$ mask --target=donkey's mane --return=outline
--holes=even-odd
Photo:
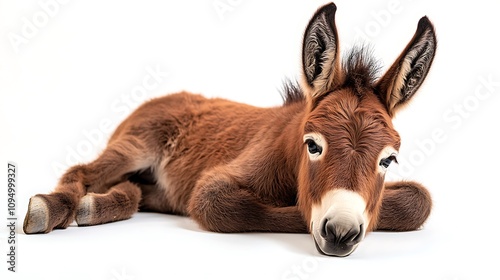
[[[349,50],[345,56],[342,63],[342,69],[345,76],[343,83],[340,86],[340,88],[350,87],[355,89],[356,94],[360,97],[364,91],[363,89],[372,87],[378,76],[377,76],[380,69],[380,65],[377,60],[373,57],[371,48],[364,45],[356,46]],[[285,106],[298,102],[302,102],[306,100],[305,96],[297,81],[293,81],[288,79],[284,82],[281,94]]]
[[[364,45],[359,46],[355,46],[348,52],[343,60],[342,66],[345,77],[344,81],[341,87],[350,87],[355,89],[356,94],[361,95],[365,88],[372,88],[374,83],[378,77],[378,73],[380,69],[380,65],[377,60],[373,57],[371,48]]]
[[[289,79],[288,79],[284,81],[284,82],[282,90],[280,93],[284,102],[284,106],[289,105],[295,103],[302,102],[306,100],[306,98],[304,94],[297,81],[293,81]]]

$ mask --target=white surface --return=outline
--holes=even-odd
[[[498,192],[500,96],[499,45],[498,41],[499,5],[489,1],[443,3],[435,1],[337,1],[337,21],[342,50],[362,40],[372,42],[375,54],[387,68],[414,34],[419,17],[427,14],[436,26],[439,42],[437,57],[426,82],[415,101],[394,121],[403,139],[399,157],[399,170],[391,170],[391,176],[418,180],[428,186],[433,195],[435,205],[429,221],[421,231],[405,233],[371,233],[352,255],[344,259],[319,256],[309,235],[269,234],[217,234],[202,231],[188,218],[156,214],[137,214],[130,220],[101,226],[60,230],[44,235],[26,236],[20,232],[29,196],[51,191],[64,168],[78,160],[85,162],[96,157],[114,127],[143,100],[184,89],[261,106],[277,105],[282,102],[277,90],[285,77],[299,77],[302,33],[309,19],[323,1],[261,1],[229,0],[189,1],[68,1],[46,11],[42,7],[48,0],[33,1],[0,1],[0,162],[3,167],[11,159],[19,164],[17,197],[18,233],[18,273],[7,272],[7,262],[1,261],[0,279],[347,279],[438,279],[442,280],[499,279],[496,255],[500,248],[497,232],[499,207]],[[6,170],[0,171],[0,220],[6,224]],[[0,235],[0,252],[6,259],[8,230],[3,226]],[[24,28],[27,33],[17,51],[10,41],[14,34],[21,36]],[[234,6],[220,15],[213,4]],[[169,74],[147,78],[154,69]],[[27,27],[35,15],[38,27],[34,30]],[[138,97],[144,80],[151,85]],[[484,87],[484,80],[492,80],[489,87]]]

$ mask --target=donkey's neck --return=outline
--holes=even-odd
[[[303,121],[306,113],[307,107],[305,103],[299,103],[280,108],[283,112],[283,114],[288,116],[288,121],[283,126],[280,135],[277,140],[277,141],[283,150],[282,152],[287,159],[288,164],[287,168],[296,175],[298,172],[300,159],[304,145],[303,144]]]
[[[258,161],[253,163],[254,169],[250,171],[253,174],[259,174],[259,176],[253,176],[251,184],[257,194],[264,200],[280,206],[286,206],[295,205],[297,197],[297,176],[299,168],[299,163],[303,146],[302,140],[303,134],[301,130],[306,107],[304,103],[296,103],[277,108],[268,109],[275,111],[270,115],[274,116],[268,120],[268,126],[265,130],[266,135],[259,136],[259,144],[254,147],[253,159]]]

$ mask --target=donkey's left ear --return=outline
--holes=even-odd
[[[434,28],[432,24],[426,16],[420,19],[415,35],[404,50],[399,57],[380,80],[376,83],[376,89],[382,101],[385,105],[390,116],[394,116],[396,112],[412,98],[425,79],[434,58],[437,44]]]

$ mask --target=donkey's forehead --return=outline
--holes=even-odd
[[[387,126],[393,127],[391,119],[380,100],[376,97],[374,93],[367,90],[361,93],[352,89],[346,88],[331,92],[314,105],[309,115],[309,120],[312,122],[326,122],[323,124],[328,124],[343,123],[347,121],[352,121],[358,119],[368,119],[375,120]]]
[[[328,140],[337,142],[341,139],[349,142],[349,146],[355,147],[358,144],[364,141],[371,140],[378,142],[381,146],[390,145],[398,149],[400,140],[398,133],[394,130],[391,119],[379,99],[372,93],[366,92],[362,95],[357,94],[350,89],[344,89],[331,93],[322,99],[310,113],[305,125],[305,133],[322,133]]]

